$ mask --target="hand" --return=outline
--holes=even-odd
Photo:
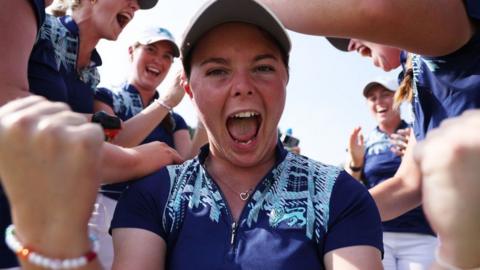
[[[390,135],[390,140],[393,145],[390,150],[395,153],[397,155],[401,157],[405,154],[405,152],[408,142],[411,130],[410,128],[406,128],[404,129],[400,129],[396,131],[397,132]]]
[[[345,165],[349,166],[358,167],[362,167],[365,153],[364,138],[361,132],[361,127],[357,127],[356,126],[350,135],[349,139],[348,148],[347,150],[349,154],[349,158],[347,158],[347,162],[351,163]]]
[[[101,146],[103,142],[103,134],[99,125],[88,123],[83,115],[71,112],[66,104],[60,103],[53,103],[37,96],[32,96],[11,102],[0,108],[0,170],[3,184],[11,206],[13,222],[16,226],[18,235],[22,242],[40,251],[48,251],[50,256],[61,255],[67,257],[79,255],[90,249],[87,231],[87,224],[91,215],[99,184],[99,162],[101,158]]]
[[[432,227],[438,234],[441,240],[440,255],[444,260],[461,268],[470,268],[480,266],[480,261],[478,256],[480,232],[480,180],[480,139],[479,135],[480,125],[480,110],[465,113],[459,117],[445,120],[439,128],[430,132],[425,141],[421,142],[415,150],[415,158],[420,167],[423,177],[422,187],[423,201],[423,208]]]
[[[181,85],[181,79],[183,71],[181,70],[177,70],[179,71],[175,71],[174,79],[170,81],[164,91],[162,91],[160,99],[167,105],[173,108],[179,104],[183,98],[185,94],[185,92],[182,86]]]

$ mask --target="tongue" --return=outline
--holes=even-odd
[[[257,130],[257,120],[253,117],[248,118],[241,118],[243,119],[236,118],[232,118],[227,121],[227,127],[230,134],[232,138],[238,141],[246,142],[252,139],[256,136]]]

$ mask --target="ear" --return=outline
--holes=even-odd
[[[185,91],[189,96],[192,100],[193,98],[193,94],[190,87],[188,79],[184,71],[183,71],[180,79],[180,83],[181,87],[183,87]]]
[[[133,53],[135,49],[133,46],[129,46],[128,48],[129,60],[133,62]]]

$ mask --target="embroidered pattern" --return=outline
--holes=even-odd
[[[76,72],[76,64],[78,53],[78,36],[72,35],[66,27],[56,17],[47,14],[44,23],[39,32],[39,40],[45,40],[49,42],[54,49],[56,65],[57,70],[64,69],[68,72]],[[79,79],[91,86],[93,92],[100,81],[100,76],[95,63],[91,62],[90,66],[78,72]]]
[[[281,226],[303,229],[307,237],[318,241],[327,231],[331,193],[335,182],[340,172],[339,168],[322,164],[304,157],[289,153],[283,162],[271,171],[255,191],[246,207],[246,225],[251,228],[259,219],[259,215],[267,215],[271,228],[277,228]],[[192,209],[200,207],[209,209],[209,217],[211,221],[218,223],[222,214],[227,214],[228,210],[219,190],[205,172],[197,158],[181,165],[167,166],[171,181],[171,189],[164,215],[164,227],[167,232],[172,232],[179,229],[187,208]]]
[[[126,91],[123,89],[116,93],[112,93],[113,103],[113,110],[117,115],[121,115],[128,119],[138,114],[143,110],[143,106],[141,98],[139,94]]]

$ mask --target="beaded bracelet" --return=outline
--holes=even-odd
[[[164,103],[164,101],[159,98],[155,100],[159,105],[163,107],[169,111],[172,111],[173,108]]]
[[[67,259],[55,259],[44,256],[29,248],[24,246],[18,239],[15,233],[15,226],[12,224],[7,227],[5,234],[5,240],[8,247],[21,259],[25,260],[34,265],[48,269],[54,269],[52,270],[63,269],[73,269],[82,267],[86,265],[95,259],[99,250],[99,243],[97,238],[90,236],[92,243],[93,248],[80,257]]]

